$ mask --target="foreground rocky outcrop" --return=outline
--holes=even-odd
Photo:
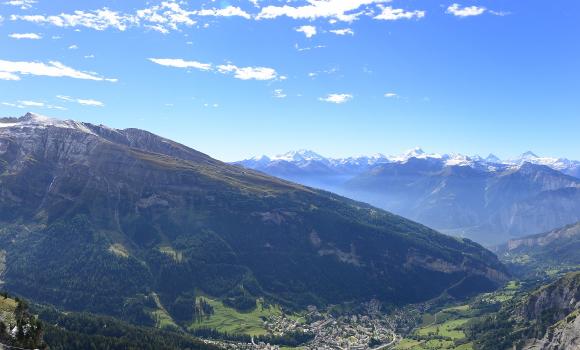
[[[557,350],[580,349],[580,318],[577,312],[570,315],[549,329],[544,338],[531,341],[523,347],[523,350]]]

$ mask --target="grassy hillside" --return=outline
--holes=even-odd
[[[521,284],[515,281],[511,281],[498,291],[477,295],[464,304],[459,304],[455,301],[449,305],[443,305],[423,314],[421,322],[415,330],[406,336],[395,346],[395,350],[445,350],[449,349],[472,350],[477,348],[473,336],[473,326],[493,313],[517,296],[520,292]]]

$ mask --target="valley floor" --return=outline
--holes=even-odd
[[[298,332],[312,335],[312,339],[297,347],[279,346],[256,341],[252,337],[250,342],[240,342],[220,340],[205,340],[209,343],[229,349],[252,349],[309,350],[322,349],[389,350],[443,350],[447,349],[468,350],[474,349],[473,344],[468,338],[467,329],[472,322],[486,315],[514,297],[521,288],[520,282],[512,281],[496,292],[481,294],[464,303],[438,300],[383,312],[380,303],[375,300],[357,305],[351,305],[320,310],[312,307],[306,312],[296,315],[286,315],[278,308],[269,309],[260,304],[257,309],[249,313],[239,313],[224,306],[221,302],[210,300],[215,309],[215,315],[192,326],[198,328],[211,327],[223,332],[279,336]]]

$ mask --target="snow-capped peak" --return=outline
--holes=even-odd
[[[544,165],[556,170],[562,171],[573,168],[580,167],[580,162],[571,160],[564,158],[545,157],[541,157],[530,151],[527,151],[515,159],[506,161],[506,163],[510,164],[514,166],[521,166],[526,163],[528,163],[540,165]]]
[[[510,160],[503,160],[491,153],[485,158],[476,155],[472,156],[456,153],[445,154],[427,153],[420,148],[416,147],[397,156],[386,156],[380,153],[369,156],[364,155],[341,158],[326,158],[313,151],[304,149],[288,152],[274,157],[260,156],[245,160],[255,166],[263,166],[275,161],[285,161],[296,164],[300,167],[308,165],[314,162],[321,162],[330,167],[335,167],[341,171],[348,169],[366,169],[370,166],[389,163],[407,163],[411,158],[439,161],[444,166],[465,166],[494,172],[512,168],[516,169],[527,163],[542,165],[567,173],[578,173],[580,168],[580,162],[563,158],[540,157],[530,151],[523,153],[520,157]]]
[[[260,155],[262,156],[255,156],[249,159],[252,161],[259,162],[267,162],[271,160],[270,157],[269,157],[265,155]]]
[[[424,155],[425,155],[425,152],[420,147],[416,147],[414,148],[409,150],[404,153],[403,155],[408,158],[417,157]]]
[[[273,160],[283,160],[292,162],[311,161],[315,160],[318,161],[326,160],[326,158],[320,155],[313,151],[304,149],[302,149],[295,151],[291,151],[283,154],[277,155],[271,158]]]
[[[427,153],[420,148],[419,147],[415,147],[415,148],[409,150],[398,156],[394,156],[389,158],[391,162],[405,162],[413,158],[422,159],[426,159],[430,158],[439,159],[443,158],[440,154],[432,153]]]
[[[449,166],[469,166],[473,165],[474,161],[471,157],[462,154],[456,153],[453,153],[446,155],[442,158],[445,158],[445,164]]]
[[[0,128],[44,128],[53,127],[60,128],[75,129],[92,134],[92,131],[82,123],[71,120],[62,120],[32,113],[30,112],[19,118],[0,118]]]
[[[502,163],[501,159],[493,154],[491,152],[485,159],[486,162],[491,163],[499,164]]]
[[[540,158],[534,152],[530,151],[526,151],[526,152],[522,154],[519,158],[521,160],[527,160]]]

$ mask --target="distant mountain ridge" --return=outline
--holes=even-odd
[[[324,157],[312,151],[302,150],[273,157],[264,156],[234,163],[239,165],[302,184],[335,192],[357,200],[361,200],[451,234],[468,237],[485,244],[493,245],[514,237],[542,232],[580,220],[580,178],[573,176],[578,174],[580,162],[559,158],[542,158],[529,151],[512,160],[501,160],[492,153],[485,158],[458,154],[432,154],[416,148],[397,156],[378,155],[337,159]]]
[[[486,168],[490,171],[504,170],[508,168],[518,167],[527,162],[538,165],[544,165],[568,175],[580,177],[580,161],[553,157],[540,157],[531,151],[527,151],[515,158],[503,160],[491,153],[485,158],[478,155],[465,155],[458,153],[441,154],[435,153],[426,153],[421,147],[416,147],[398,155],[387,155],[379,153],[369,156],[354,156],[342,158],[325,157],[311,150],[301,149],[273,156],[262,155],[236,162],[245,166],[267,166],[268,163],[284,161],[296,164],[300,167],[312,162],[320,162],[339,171],[346,166],[361,167],[390,163],[400,163],[405,162],[412,158],[442,160],[446,166],[456,165],[480,168]]]

